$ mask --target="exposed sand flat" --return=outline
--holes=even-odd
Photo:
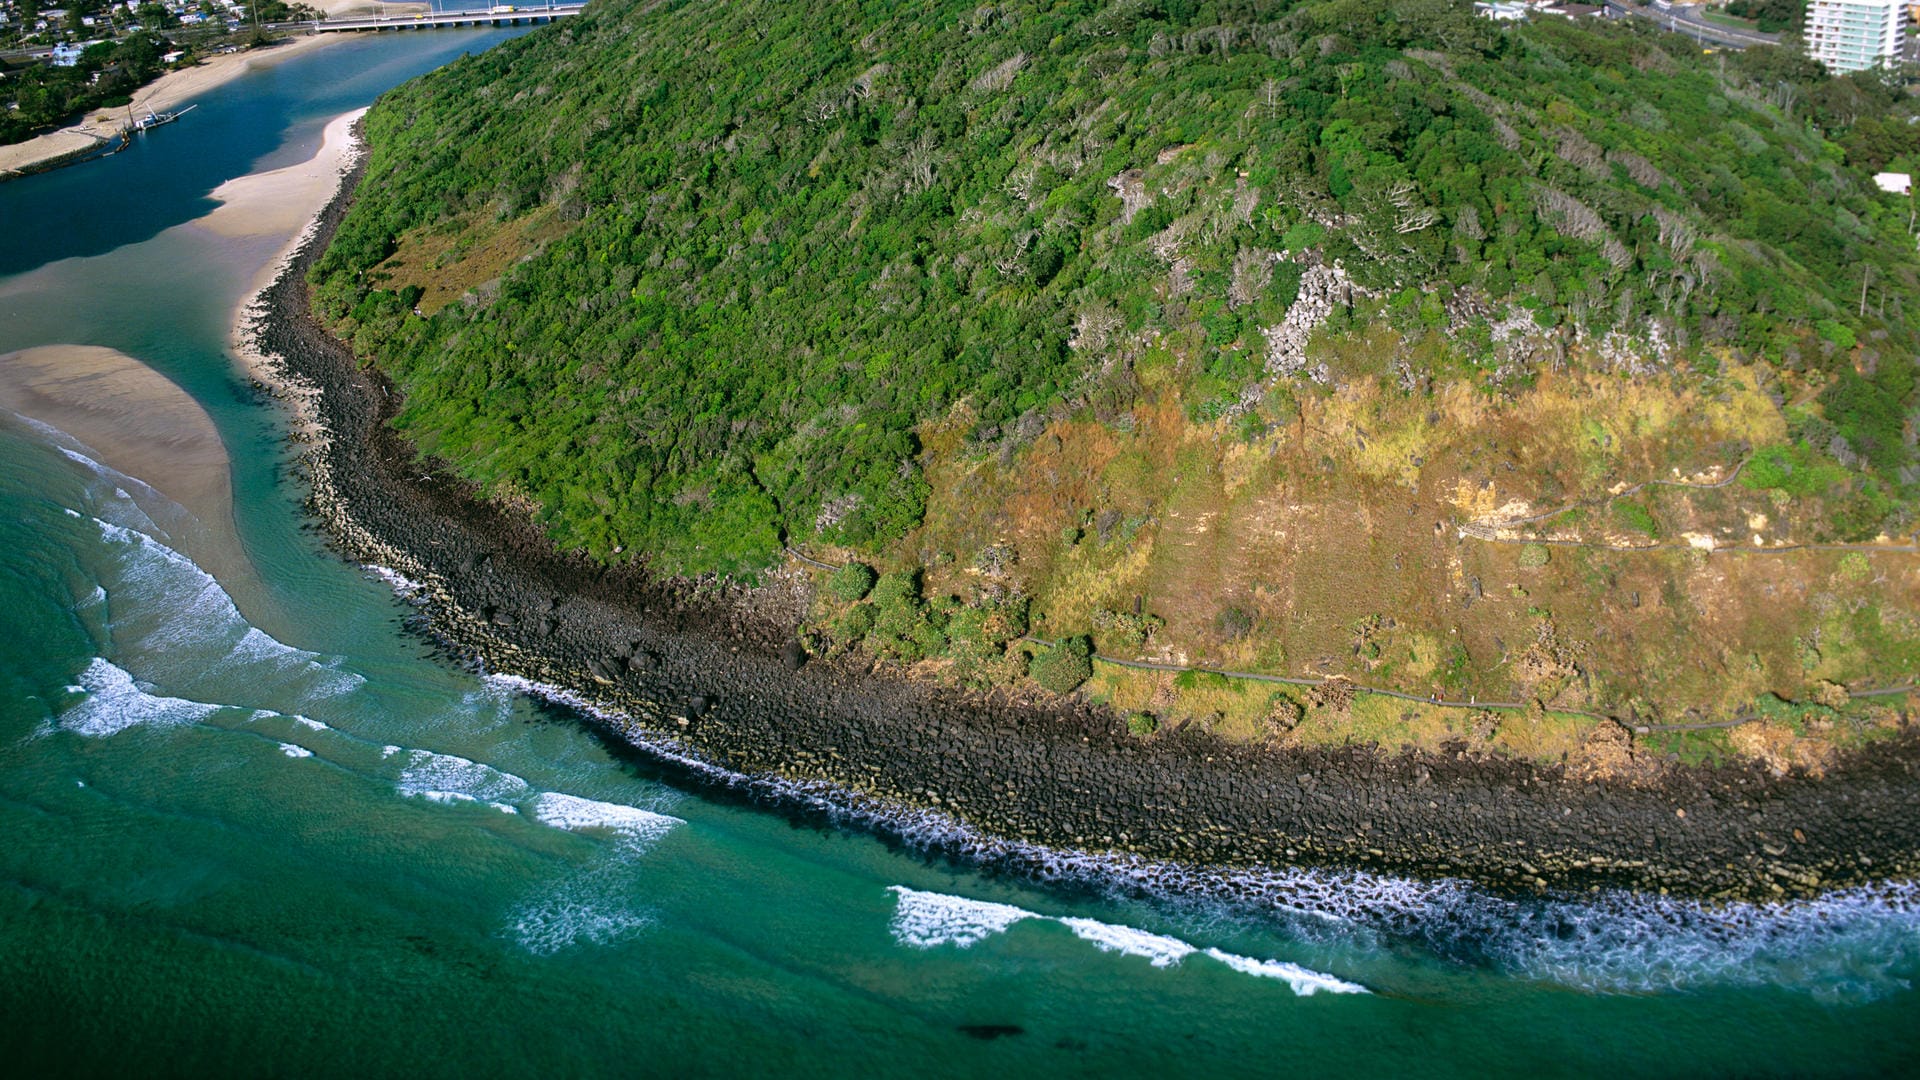
[[[0,147],[0,176],[46,161],[99,146],[112,137],[112,132],[85,123],[38,136],[25,142]]]
[[[346,34],[300,35],[270,48],[211,57],[194,67],[168,73],[135,93],[131,109],[138,114],[175,109],[195,97],[246,72],[307,52],[328,42],[352,37]],[[0,147],[0,176],[35,165],[113,137],[126,125],[127,108],[92,110],[78,124],[16,144]]]
[[[119,351],[96,346],[56,345],[33,348],[0,356],[0,406],[56,428],[92,448],[104,464],[143,481],[181,505],[207,526],[230,530],[231,499],[228,455],[210,416],[189,394],[154,370]]]
[[[243,611],[268,613],[256,575],[239,542],[233,514],[229,455],[209,414],[181,388],[140,361],[107,347],[55,344],[0,355],[0,409],[53,428],[84,445],[91,458],[148,486],[191,516],[183,520],[178,509],[139,490],[127,492],[166,532],[161,540],[186,554],[218,580]]]
[[[333,119],[324,130],[322,143],[315,156],[303,162],[270,171],[244,175],[225,182],[210,194],[221,206],[192,224],[231,237],[285,235],[290,246],[337,190],[354,144],[350,128],[367,110],[362,108]],[[276,270],[285,257],[284,249],[270,267]]]

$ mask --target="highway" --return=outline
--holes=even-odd
[[[1659,2],[1644,6],[1621,0],[1603,0],[1610,16],[1617,14],[1654,20],[1672,32],[1684,34],[1706,44],[1739,49],[1760,45],[1778,45],[1780,36],[1729,27],[1706,20],[1701,16],[1698,6]]]

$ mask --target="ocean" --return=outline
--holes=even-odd
[[[200,406],[231,460],[231,514],[189,511],[143,468],[20,414],[0,410],[0,1051],[24,1075],[84,1074],[1025,1076],[1030,1075],[1909,1075],[1920,1066],[1920,890],[1901,882],[1789,905],[1719,907],[1633,894],[1507,898],[1464,884],[1286,870],[1242,874],[1244,903],[1143,886],[1140,868],[1067,853],[1038,857],[1045,873],[1015,878],[939,854],[981,842],[928,815],[876,833],[860,821],[673,785],[655,761],[590,734],[562,693],[454,664],[419,630],[404,580],[335,557],[307,521],[282,412],[253,389],[227,346],[232,312],[282,237],[233,237],[198,226],[219,183],[310,158],[326,123],[407,78],[509,37],[509,30],[370,35],[289,60],[208,93],[193,113],[114,157],[0,186],[0,354],[57,344],[111,348],[160,373]]]

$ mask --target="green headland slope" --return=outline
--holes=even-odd
[[[756,576],[799,552],[874,567],[821,576],[814,639],[972,682],[1074,686],[1089,676],[1084,652],[1182,666],[1319,678],[1524,708],[1482,712],[1227,677],[1092,664],[1089,688],[1149,730],[1184,721],[1254,738],[1485,743],[1521,754],[1604,759],[1593,713],[1656,726],[1765,712],[1766,722],[1670,741],[1685,756],[1740,752],[1816,770],[1833,747],[1901,724],[1904,698],[1851,699],[1920,670],[1916,356],[1920,335],[1914,204],[1871,183],[1874,171],[1920,162],[1912,99],[1878,75],[1837,79],[1777,48],[1715,54],[1643,27],[1552,19],[1499,27],[1450,2],[679,3],[597,0],[590,11],[397,89],[367,116],[371,161],[352,210],[312,276],[322,316],[406,393],[400,428],[496,499],[540,519],[561,546],[676,573]]]

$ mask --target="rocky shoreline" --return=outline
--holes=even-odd
[[[285,271],[262,295],[250,340],[280,382],[273,392],[302,399],[312,510],[346,557],[389,568],[411,581],[434,633],[487,668],[576,693],[606,736],[659,756],[690,780],[702,780],[704,762],[725,773],[788,780],[766,788],[814,804],[829,784],[854,806],[899,806],[904,818],[933,809],[979,833],[1034,845],[1201,867],[1302,866],[1472,880],[1498,889],[1582,891],[1622,886],[1709,898],[1770,899],[1911,876],[1920,868],[1920,737],[1910,731],[1848,755],[1819,780],[1740,767],[1663,769],[1655,780],[1629,784],[1577,780],[1563,768],[1477,754],[1251,747],[1188,734],[1132,739],[1115,716],[1077,701],[974,694],[808,659],[793,633],[801,609],[793,588],[747,592],[710,582],[659,581],[558,553],[531,525],[476,500],[456,477],[423,469],[410,445],[387,426],[398,400],[377,372],[364,371],[309,311],[305,272],[351,203],[363,156]]]

